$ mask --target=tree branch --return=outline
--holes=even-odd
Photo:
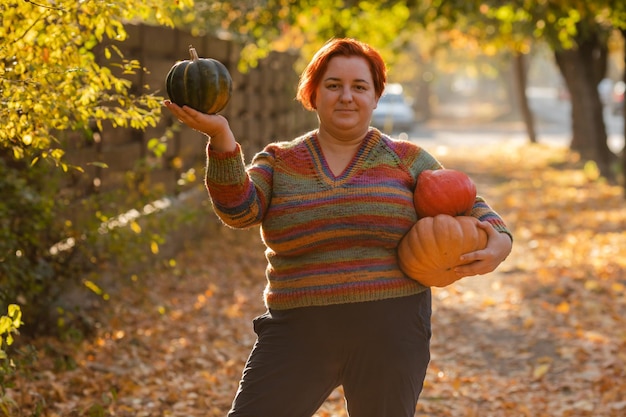
[[[50,6],[37,3],[31,0],[23,0],[27,3],[29,3],[35,6],[42,7],[48,9],[54,10],[65,11],[65,9],[61,7]]]

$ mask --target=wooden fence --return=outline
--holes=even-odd
[[[244,149],[247,160],[267,143],[276,140],[288,140],[313,128],[315,124],[314,114],[303,109],[295,99],[298,76],[293,67],[297,56],[286,53],[273,53],[248,72],[242,73],[237,70],[241,48],[240,44],[210,36],[196,37],[180,30],[142,25],[128,25],[128,39],[117,45],[128,59],[137,59],[148,70],[131,76],[135,92],[144,91],[142,86],[148,85],[152,92],[165,97],[165,76],[176,60],[189,59],[188,47],[193,44],[200,57],[209,57],[221,61],[229,70],[233,79],[233,93],[229,103],[222,113],[229,120],[232,130]],[[179,181],[182,174],[193,168],[202,171],[205,163],[205,141],[201,134],[181,126],[169,137],[164,136],[169,127],[179,124],[165,108],[158,125],[145,131],[107,127],[90,137],[70,133],[66,148],[68,162],[86,167],[86,172],[74,175],[64,192],[77,202],[95,193],[105,193],[127,187],[129,182],[136,181],[148,168],[151,184],[162,188],[170,195],[183,191],[186,187]],[[160,138],[167,146],[167,151],[159,158],[148,152],[147,143],[154,138]],[[87,164],[95,161],[102,164]],[[203,172],[196,173],[201,178]]]

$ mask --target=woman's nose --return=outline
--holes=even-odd
[[[340,99],[343,101],[351,101],[352,99],[352,93],[350,88],[348,87],[346,87],[342,89],[342,91]]]

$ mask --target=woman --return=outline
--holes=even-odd
[[[244,166],[242,152],[225,118],[218,115],[207,115],[168,102],[164,103],[180,121],[208,136],[206,183],[215,211],[226,225],[240,229],[260,224],[268,262],[266,272],[268,283],[264,294],[267,312],[253,321],[258,338],[248,360],[229,417],[311,417],[335,388],[342,384],[350,417],[413,417],[429,360],[431,290],[406,277],[398,267],[395,248],[417,219],[412,199],[417,177],[422,170],[442,168],[432,156],[412,142],[391,139],[368,124],[386,83],[386,68],[379,53],[367,45],[352,39],[332,39],[318,51],[301,76],[297,97],[305,108],[318,112],[319,128],[291,141],[271,144],[255,156],[249,167]],[[512,241],[502,219],[478,197],[472,213],[489,235],[487,248],[462,256],[473,263],[456,268],[459,277],[492,272],[510,253]]]

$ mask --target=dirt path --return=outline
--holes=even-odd
[[[536,154],[520,154],[521,150],[500,148],[499,152],[477,155],[475,150],[455,150],[457,155],[472,154],[474,163],[445,157],[446,165],[469,172],[488,201],[502,214],[516,234],[515,250],[498,271],[487,276],[467,278],[447,288],[434,290],[432,361],[416,417],[497,417],[501,416],[554,417],[617,417],[626,414],[626,325],[623,260],[600,253],[592,259],[579,256],[577,245],[567,243],[581,234],[599,250],[611,251],[614,245],[624,245],[626,219],[621,200],[612,188],[595,191],[584,184],[568,184],[579,177],[569,172],[551,179],[542,176],[538,186],[531,176],[549,165]],[[264,311],[261,298],[265,263],[257,230],[234,231],[214,223],[201,241],[190,243],[187,249],[156,271],[147,271],[110,301],[111,319],[103,324],[96,339],[76,346],[39,340],[40,359],[31,378],[22,380],[8,393],[25,417],[39,403],[45,416],[170,416],[191,417],[224,416],[230,405],[245,359],[254,341],[250,319]],[[601,199],[609,223],[589,224],[572,217],[561,225],[557,213],[572,210],[572,216]],[[345,417],[340,390],[332,395],[315,417]],[[563,207],[566,194],[548,200],[544,194],[573,187],[586,192],[584,200],[572,193],[575,208]],[[594,240],[603,233],[608,240]]]
[[[613,330],[624,325],[623,314],[626,310],[624,258],[609,257],[602,259],[593,248],[603,240],[593,241],[592,235],[606,233],[597,227],[617,232],[615,241],[604,245],[611,253],[618,254],[617,240],[625,242],[626,211],[617,198],[608,198],[606,189],[589,200],[589,183],[579,171],[568,171],[566,161],[548,147],[522,149],[504,144],[498,149],[470,150],[472,158],[447,158],[446,164],[466,171],[475,179],[479,190],[502,215],[515,233],[514,251],[497,271],[486,276],[464,279],[447,288],[435,290],[434,317],[433,359],[417,416],[550,416],[626,416],[624,372],[626,332]],[[586,223],[582,218],[597,209],[599,201],[613,220]],[[604,303],[614,306],[606,309]],[[556,164],[562,171],[553,169]]]

